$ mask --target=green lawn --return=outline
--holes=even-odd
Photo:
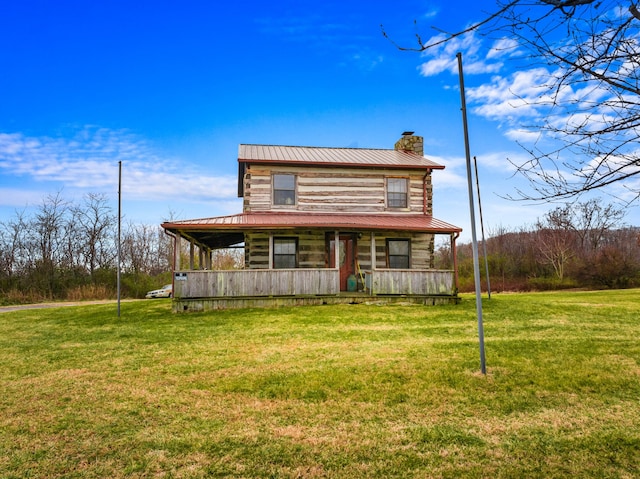
[[[640,290],[492,295],[492,300],[483,300],[488,376],[480,375],[475,300],[466,295],[461,305],[438,307],[350,305],[231,311],[174,315],[167,300],[123,303],[120,320],[113,304],[0,313],[0,478],[206,477],[397,478],[420,477],[603,477],[640,478]]]

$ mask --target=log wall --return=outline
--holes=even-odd
[[[415,213],[424,213],[424,203],[423,184],[426,188],[426,214],[432,214],[432,194],[431,173],[427,174],[426,180],[422,171],[418,173],[414,170],[370,170],[355,168],[326,168],[249,165],[245,175],[244,196],[244,211],[270,211],[279,210],[288,211],[380,213],[388,212],[396,214],[400,211]],[[284,173],[295,174],[297,178],[297,205],[272,205],[272,173]],[[385,205],[385,177],[409,177],[409,203],[408,208],[400,210],[396,208],[387,209]]]

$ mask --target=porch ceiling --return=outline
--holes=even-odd
[[[219,248],[241,243],[244,239],[244,232],[267,229],[272,230],[289,231],[302,228],[320,229],[326,231],[378,231],[385,230],[423,232],[439,234],[460,233],[462,229],[433,217],[420,214],[389,215],[385,214],[363,214],[289,213],[255,212],[226,216],[168,222],[161,224],[165,230],[185,237],[212,248]]]

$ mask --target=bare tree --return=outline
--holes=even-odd
[[[576,234],[567,226],[571,224],[570,210],[561,208],[556,208],[545,215],[542,220],[538,220],[536,227],[536,238],[539,251],[544,262],[552,266],[556,276],[560,281],[564,280],[567,265],[572,258],[576,255]]]
[[[27,247],[28,225],[28,221],[24,211],[16,212],[15,217],[6,222],[0,223],[0,273],[3,277],[8,279],[10,284],[13,277],[20,274],[24,270],[25,264],[25,252]]]
[[[65,220],[69,206],[58,192],[56,195],[48,195],[39,206],[31,223],[30,228],[32,236],[32,245],[28,248],[33,254],[33,267],[39,272],[38,279],[41,283],[40,286],[45,292],[48,297],[53,297],[56,284],[55,279],[56,270],[61,264],[61,259],[64,252],[64,244]]]
[[[168,255],[169,247],[169,238],[164,234],[159,226],[155,225],[135,224],[129,223],[126,228],[123,234],[122,247],[122,259],[124,271],[136,274],[140,273],[152,275],[156,275],[170,270],[170,264]]]
[[[606,235],[615,228],[620,226],[620,222],[624,217],[625,213],[623,209],[618,208],[613,205],[602,205],[601,199],[597,198],[583,202],[579,202],[574,205],[570,205],[572,222],[569,226],[578,236],[580,240],[580,245],[583,250],[588,250],[591,252],[597,250],[604,240]]]
[[[89,193],[85,196],[82,205],[74,208],[75,215],[77,219],[77,227],[80,234],[76,246],[83,258],[85,266],[93,278],[96,268],[104,268],[113,265],[116,252],[113,233],[117,219],[112,209],[108,204],[108,200],[105,195]]]
[[[537,112],[536,121],[519,126],[538,138],[533,142],[520,142],[529,154],[526,161],[518,162],[510,160],[530,184],[531,191],[518,190],[514,198],[536,200],[565,199],[613,185],[621,188],[615,193],[629,203],[640,199],[640,182],[631,181],[640,174],[640,150],[638,143],[640,124],[640,17],[638,2],[617,0],[568,0],[502,1],[498,0],[494,12],[486,14],[485,18],[453,33],[441,33],[424,42],[421,35],[417,35],[417,46],[403,49],[423,52],[437,48],[461,36],[473,33],[518,43],[513,52],[517,51],[530,67],[537,62],[539,75],[536,94],[525,98],[514,98],[514,102]]]

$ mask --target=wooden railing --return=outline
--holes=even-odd
[[[331,295],[340,294],[339,273],[336,269],[247,269],[217,271],[201,270],[179,271],[175,273],[174,290],[174,298],[208,298],[274,296]],[[454,275],[452,270],[406,270],[390,269],[369,271],[364,272],[366,291],[372,295],[455,295]]]
[[[414,270],[387,269],[365,272],[365,282],[367,291],[374,295],[451,295],[456,294],[454,278],[454,272],[449,270]]]
[[[275,296],[318,295],[338,294],[340,290],[339,283],[339,272],[335,269],[247,269],[241,270],[207,271],[208,270],[179,271],[175,273],[174,290],[174,298],[209,298],[232,297]]]

